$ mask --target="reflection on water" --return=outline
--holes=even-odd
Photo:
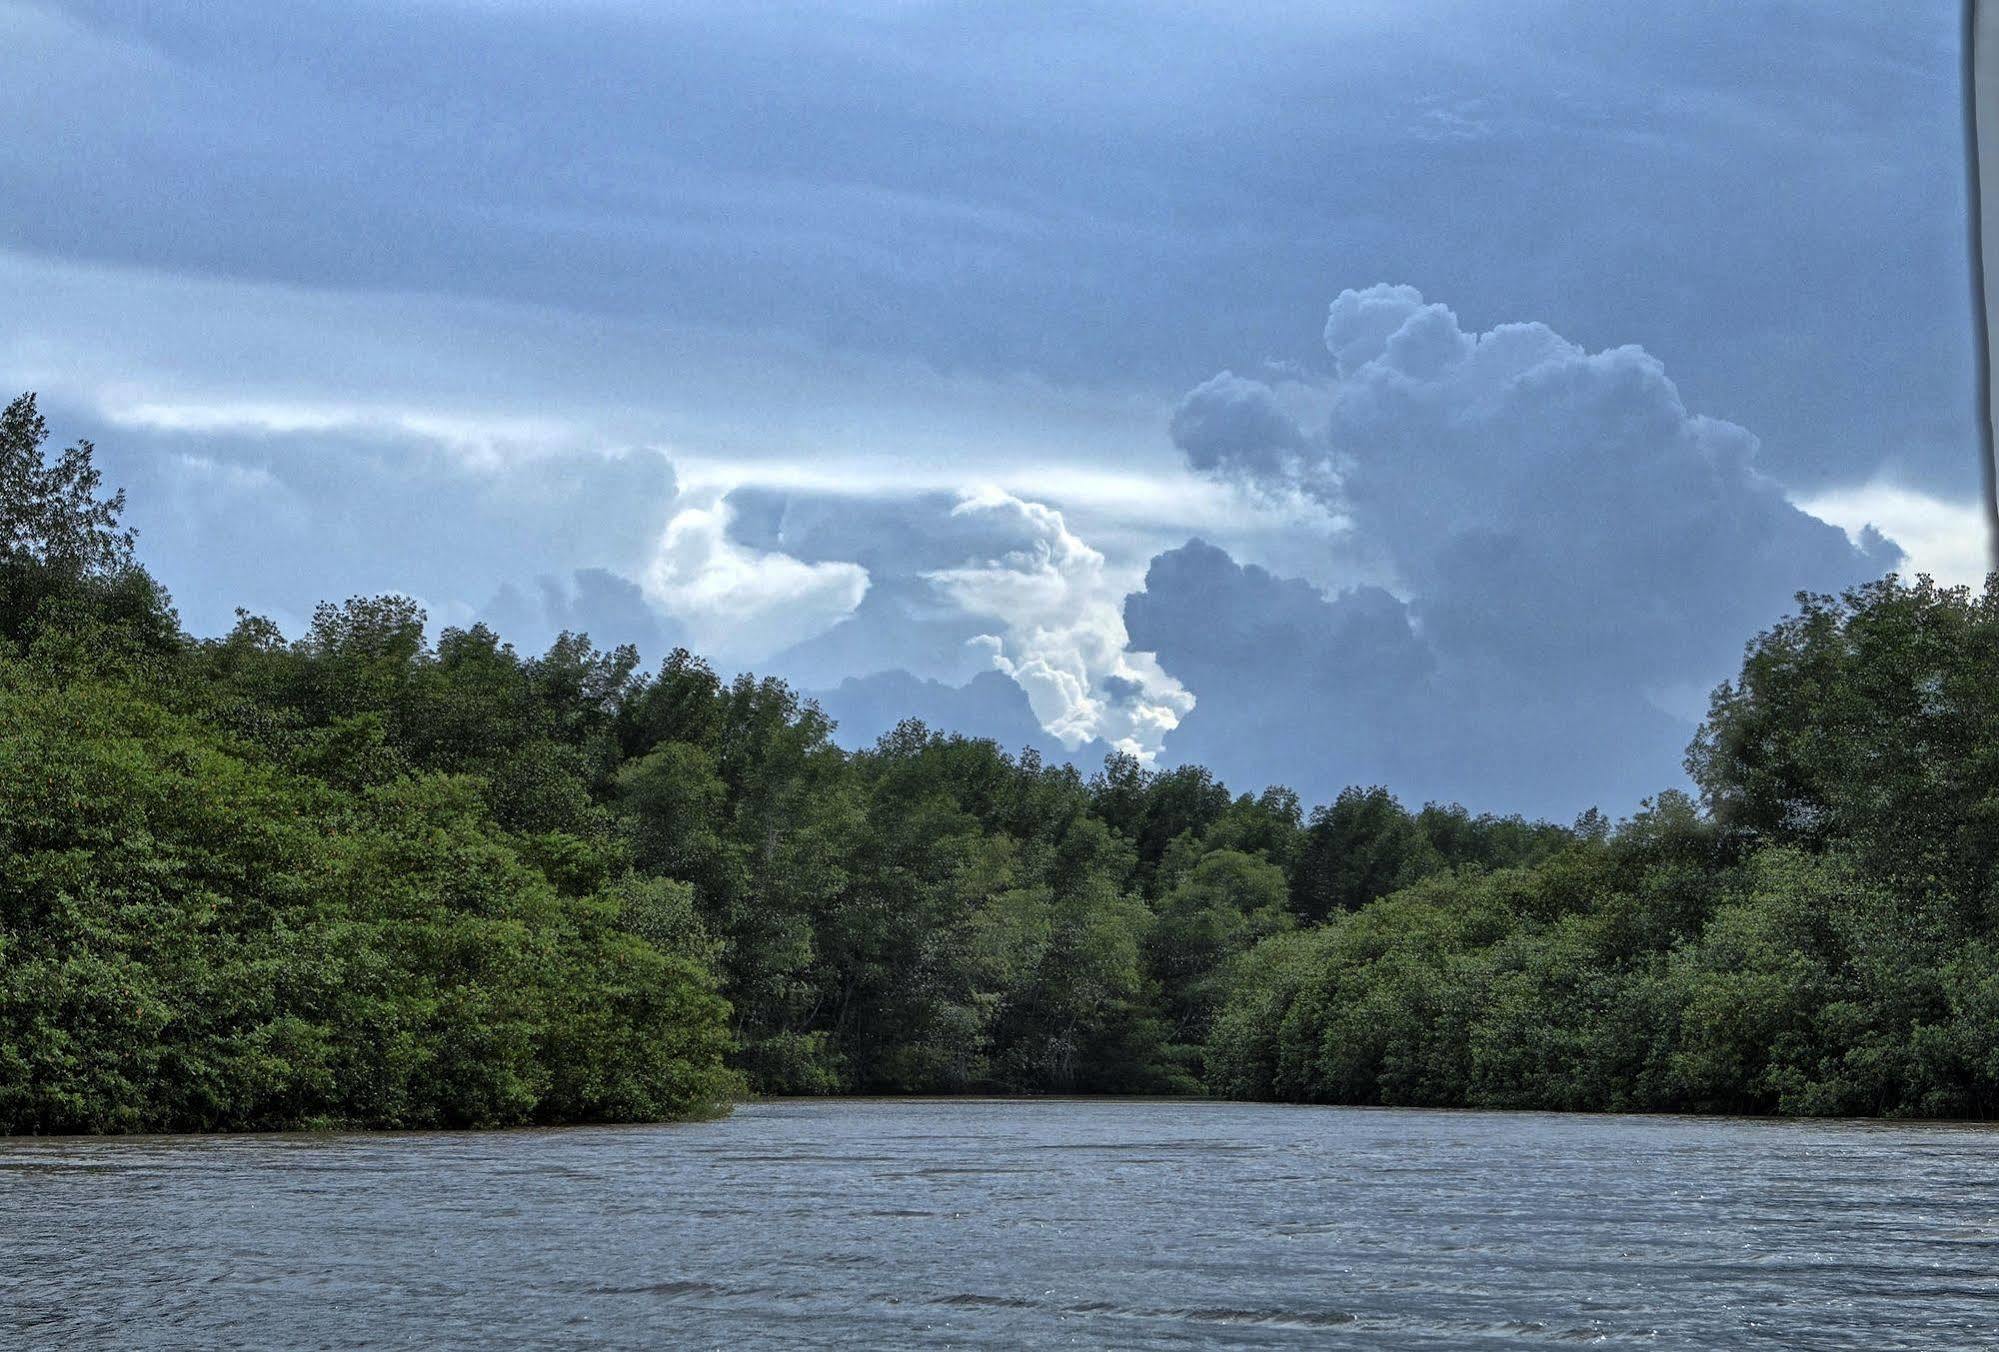
[[[0,1345],[11,1347],[647,1347],[727,1345],[1421,1347],[1557,1342],[1881,1348],[1999,1346],[1999,1133],[1980,1128],[1387,1111],[1166,1102],[825,1101],[756,1103],[715,1124],[512,1133],[0,1141]]]

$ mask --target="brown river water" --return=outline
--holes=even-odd
[[[1345,1109],[1166,1101],[825,1100],[755,1102],[712,1124],[520,1132],[0,1140],[0,1348],[133,1348],[1230,1347],[1485,1347],[1579,1343],[1667,1348],[1999,1348],[1999,1131],[1985,1127]]]

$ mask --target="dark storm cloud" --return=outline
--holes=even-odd
[[[1169,424],[1170,435],[1194,469],[1265,482],[1282,478],[1296,478],[1322,465],[1322,459],[1268,385],[1224,370],[1192,390],[1177,404]]]
[[[1152,559],[1142,590],[1127,597],[1123,611],[1135,645],[1158,652],[1167,667],[1197,690],[1247,678],[1268,685],[1309,688],[1317,697],[1406,690],[1425,681],[1435,663],[1429,648],[1414,634],[1406,605],[1380,587],[1358,587],[1329,598],[1303,580],[1280,578],[1255,565],[1239,565],[1224,550],[1198,539]]]

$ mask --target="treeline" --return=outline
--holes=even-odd
[[[721,677],[685,651],[644,672],[635,653],[570,636],[526,658],[481,625],[426,640],[423,615],[400,597],[322,606],[300,637],[247,615],[222,639],[191,639],[133,553],[83,445],[48,460],[45,427],[26,397],[0,418],[0,1125],[14,1132],[356,1124],[416,1126],[658,1118],[713,1111],[740,1092],[1205,1092],[1314,1101],[1753,1111],[1990,1114],[1999,1082],[1999,988],[1991,862],[1999,841],[1999,631],[1994,596],[1884,583],[1841,601],[1819,598],[1752,648],[1741,682],[1721,689],[1690,761],[1705,802],[1670,793],[1617,827],[1590,813],[1571,827],[1398,804],[1384,789],[1352,789],[1309,813],[1289,790],[1233,795],[1198,766],[1155,772],[1115,757],[1095,776],[908,722],[861,753],[839,750],[821,713],[777,681]]]
[[[1207,1047],[1208,1086],[1220,1094],[1322,1102],[1837,1115],[1993,1117],[1999,1104],[1999,577],[1981,595],[1890,578],[1839,597],[1801,596],[1800,611],[1751,644],[1739,680],[1720,686],[1687,760],[1703,804],[1670,792],[1612,831],[1592,823],[1536,867],[1444,871],[1324,926],[1266,941],[1234,969]]]

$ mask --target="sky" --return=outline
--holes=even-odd
[[[1672,786],[1709,692],[1799,590],[1834,591],[1895,570],[1975,583],[1983,572],[1954,0],[1645,5],[1461,3],[665,5],[609,0],[0,4],[0,382],[37,393],[59,441],[89,437],[191,631],[222,633],[240,606],[300,633],[317,601],[395,590],[419,598],[436,627],[487,622],[528,652],[567,628],[659,658],[677,644],[811,691],[858,746],[906,715],[1094,766],[1114,748],[1161,767],[1198,760],[1240,790],[1280,781],[1321,802],[1350,782],[1527,815],[1620,814]]]

